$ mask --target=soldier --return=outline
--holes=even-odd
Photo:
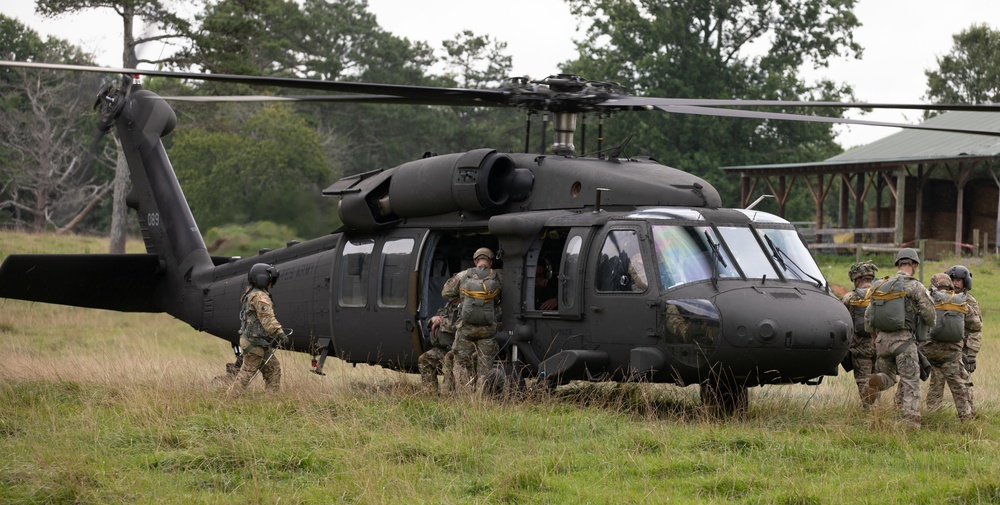
[[[975,417],[975,407],[972,389],[971,374],[976,370],[976,359],[982,343],[982,315],[981,308],[978,302],[970,293],[972,286],[972,274],[965,266],[955,265],[944,272],[950,277],[955,293],[965,295],[968,311],[965,317],[965,323],[962,347],[963,375],[965,379],[972,416]],[[945,379],[941,374],[932,371],[927,396],[927,403],[928,411],[932,412],[940,409],[943,398]]]
[[[431,348],[418,357],[418,367],[420,372],[422,384],[422,391],[426,394],[438,395],[439,389],[437,374],[441,372],[444,388],[446,392],[454,391],[455,387],[453,368],[454,359],[451,350],[455,340],[455,328],[459,306],[460,298],[456,297],[448,300],[429,321]]]
[[[864,320],[864,315],[869,303],[867,293],[879,268],[869,261],[855,263],[849,271],[850,278],[856,288],[844,295],[841,300],[852,315],[854,327],[854,336],[850,344],[849,351],[854,377],[862,402],[862,406],[867,410],[872,404],[864,401],[865,393],[869,378],[875,371],[876,355],[874,341],[871,334],[865,329]],[[876,395],[872,402],[878,399]]]
[[[280,385],[281,371],[280,364],[274,353],[277,346],[287,345],[288,339],[280,324],[275,318],[273,304],[268,291],[278,281],[279,273],[276,268],[267,264],[259,263],[252,266],[248,275],[249,285],[242,298],[240,341],[244,351],[244,358],[242,366],[236,377],[236,381],[241,387],[236,394],[245,389],[259,370],[263,376],[268,391],[277,391]]]
[[[905,420],[910,428],[920,428],[920,370],[916,332],[921,321],[929,328],[934,326],[935,314],[933,304],[924,286],[912,276],[920,259],[913,248],[903,248],[898,252],[895,262],[898,272],[892,276],[874,281],[870,291],[870,303],[865,313],[865,330],[876,335],[875,344],[877,357],[876,372],[869,378],[863,398],[865,404],[872,405],[880,392],[892,387],[897,381],[898,373],[902,397],[902,407]]]
[[[947,382],[956,406],[957,414],[960,420],[964,421],[972,418],[972,408],[967,383],[967,376],[963,361],[962,349],[967,321],[968,306],[966,294],[954,292],[951,278],[945,273],[932,275],[931,282],[932,286],[931,297],[936,309],[936,323],[930,332],[930,338],[920,343],[920,347],[932,366],[931,374],[941,377],[941,382]],[[936,402],[938,407],[941,401],[940,392]]]
[[[490,249],[484,247],[476,250],[473,256],[475,266],[459,273],[445,284],[441,294],[446,298],[461,297],[455,342],[453,346],[455,380],[457,384],[468,385],[475,382],[480,385],[484,382],[487,371],[492,367],[493,361],[500,349],[494,338],[497,329],[499,296],[502,284],[501,274],[491,268],[494,256]]]
[[[536,266],[535,279],[535,301],[536,309],[545,311],[556,310],[558,305],[557,295],[558,291],[557,280],[551,262],[545,258],[541,258]]]

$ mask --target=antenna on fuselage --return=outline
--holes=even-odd
[[[595,208],[594,212],[596,213],[602,211],[601,207],[602,193],[606,192],[611,190],[607,188],[596,188],[595,201]]]

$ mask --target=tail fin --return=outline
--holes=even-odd
[[[160,139],[171,132],[176,122],[176,116],[168,104],[153,92],[139,89],[125,97],[128,101],[116,121],[118,131],[129,168],[132,186],[126,201],[136,211],[147,252],[158,255],[164,262],[167,271],[180,271],[188,281],[195,270],[212,267],[211,259]]]
[[[213,264],[160,139],[172,131],[177,118],[169,105],[154,93],[127,84],[106,103],[104,124],[115,121],[130,172],[132,187],[127,197],[127,205],[136,210],[147,252],[141,255],[11,255],[0,267],[0,297],[123,311],[167,312],[199,329],[203,318],[203,295],[199,286],[201,280],[211,275]]]

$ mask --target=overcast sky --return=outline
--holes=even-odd
[[[873,102],[921,102],[926,91],[925,70],[937,68],[936,58],[947,53],[953,45],[953,35],[975,23],[985,23],[995,28],[1000,27],[1000,9],[996,0],[859,0],[855,12],[863,26],[854,32],[855,40],[865,48],[862,61],[835,61],[830,68],[804,73],[810,79],[825,77],[852,85],[859,100]],[[574,40],[583,37],[564,0],[369,0],[369,7],[383,28],[399,36],[425,41],[438,48],[441,41],[465,29],[492,36],[508,43],[508,51],[513,57],[514,74],[540,78],[557,72],[558,64],[572,58],[575,51]],[[34,15],[34,0],[2,0],[0,12],[19,19],[44,35],[53,35],[70,40],[97,55],[99,64],[116,67],[121,65],[120,18],[99,11],[46,21]],[[839,128],[838,141],[846,147],[865,144],[899,130],[886,128],[852,126]],[[916,123],[921,113],[877,111],[866,116],[869,120]],[[584,76],[595,80],[603,76]],[[155,52],[160,48],[146,48]]]

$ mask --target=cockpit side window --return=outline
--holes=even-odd
[[[596,287],[598,291],[609,292],[641,292],[646,290],[648,286],[648,279],[642,255],[637,232],[633,230],[614,230],[607,235],[596,264]]]

